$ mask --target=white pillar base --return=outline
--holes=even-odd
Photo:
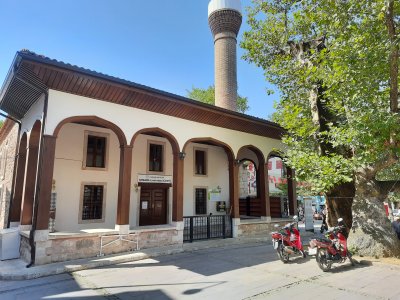
[[[115,230],[119,232],[119,234],[128,234],[130,229],[130,225],[129,224],[125,225],[120,225],[116,224],[115,226]]]
[[[19,230],[22,231],[30,231],[32,227],[32,225],[19,225]]]
[[[269,223],[271,222],[271,217],[269,216],[261,216],[261,220],[266,222]]]
[[[10,228],[20,227],[18,226],[20,226],[20,222],[10,222]]]
[[[49,230],[36,230],[34,234],[34,241],[37,242],[47,241],[49,236]]]
[[[241,233],[240,231],[239,226],[241,222],[240,223],[240,218],[232,218],[232,236],[233,238],[237,238]]]

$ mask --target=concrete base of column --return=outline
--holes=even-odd
[[[10,228],[20,227],[18,226],[20,226],[20,222],[10,222]]]
[[[232,218],[232,236],[233,238],[237,238],[241,233],[240,231],[239,226],[241,222],[240,223],[240,218]]]
[[[271,217],[269,216],[261,216],[261,219],[262,221],[271,222]]]
[[[30,231],[32,227],[32,225],[19,225],[19,230],[22,231]]]
[[[177,236],[173,237],[173,242],[179,245],[183,245],[183,238],[184,226],[184,222],[182,221],[180,222],[172,222],[171,225],[175,226],[177,231]]]
[[[119,232],[119,234],[128,234],[130,229],[130,225],[129,224],[127,225],[117,225],[119,224],[115,225],[115,230]]]
[[[35,265],[41,265],[51,263],[51,255],[49,255],[49,252],[52,248],[52,241],[48,239],[49,237],[49,230],[36,230],[34,234],[35,248],[36,248],[35,253]]]

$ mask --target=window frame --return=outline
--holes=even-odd
[[[203,177],[208,177],[208,149],[204,148],[194,147],[193,150],[193,174],[194,176]],[[204,152],[204,160],[205,174],[200,174],[196,173],[197,169],[196,160],[196,151],[200,151]]]
[[[107,171],[108,169],[109,156],[109,152],[110,146],[109,148],[110,140],[110,134],[108,133],[101,132],[97,132],[85,130],[84,133],[84,139],[82,169],[85,170],[90,170]],[[93,136],[98,137],[105,138],[105,148],[104,163],[104,167],[88,167],[87,164],[87,160],[88,140],[89,136]]]
[[[165,174],[166,160],[166,143],[161,141],[149,140],[147,140],[147,145],[146,164],[146,170],[148,174],[156,174],[163,175]],[[162,171],[151,171],[150,168],[150,150],[151,144],[156,145],[160,145],[162,148],[162,163],[161,165]]]
[[[208,215],[209,211],[208,191],[208,187],[202,186],[194,186],[193,191],[193,196],[194,194],[193,200],[194,198],[193,207],[193,212],[194,216],[203,216]],[[205,214],[198,214],[196,211],[196,191],[197,189],[201,189],[205,190],[205,206],[206,210]]]
[[[105,221],[106,209],[107,189],[107,183],[105,182],[82,182],[81,184],[80,199],[79,207],[78,224],[104,223]],[[103,190],[102,209],[102,218],[100,219],[89,219],[85,220],[82,218],[84,197],[84,192],[85,186],[103,186]]]

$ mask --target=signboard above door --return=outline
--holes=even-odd
[[[148,183],[167,184],[172,184],[172,176],[170,175],[162,175],[144,174],[138,174],[138,183]]]

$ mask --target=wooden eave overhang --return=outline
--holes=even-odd
[[[280,139],[285,130],[275,123],[210,105],[135,83],[58,61],[24,50],[17,53],[12,66],[0,93],[0,108],[16,119],[21,120],[30,108],[44,92],[50,89],[82,96],[166,115],[201,123],[276,139]]]

